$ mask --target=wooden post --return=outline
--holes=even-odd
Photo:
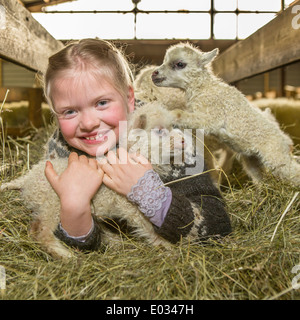
[[[43,91],[41,88],[29,88],[28,91],[28,95],[29,105],[28,109],[29,115],[29,121],[34,127],[38,128],[42,126],[43,125],[42,114]]]
[[[0,87],[2,87],[3,78],[2,73],[2,60],[0,57]]]
[[[264,96],[266,96],[266,93],[270,90],[269,81],[269,72],[268,72],[264,74]]]
[[[280,81],[279,96],[281,97],[285,96],[285,90],[284,90],[286,79],[286,67],[282,67],[281,69],[280,67]]]

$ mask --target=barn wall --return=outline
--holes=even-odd
[[[2,68],[0,77],[1,81],[0,86],[7,87],[35,87],[35,72],[29,70],[7,61],[1,59],[1,64]],[[252,95],[258,92],[264,92],[265,86],[265,82],[264,73],[241,81],[237,83],[237,87],[246,95]],[[292,86],[300,87],[300,62],[291,64],[285,67],[285,79],[284,84]],[[269,72],[269,90],[276,90],[277,93],[280,93],[281,87],[281,73],[280,69],[276,69]],[[149,49],[147,58],[150,59],[149,51],[152,52]],[[141,58],[138,52],[137,56],[139,60]]]
[[[282,74],[281,69],[276,69],[268,72],[268,83],[266,87],[266,81],[264,73],[238,82],[237,87],[246,95],[253,95],[257,92],[264,92],[265,88],[268,90],[275,90],[279,96],[281,92],[282,82]],[[290,65],[284,67],[284,85],[288,85],[298,87],[300,87],[300,62],[297,62]]]
[[[290,65],[286,67],[286,84],[293,86],[295,86],[300,87],[300,62],[298,62],[298,63]]]
[[[10,62],[9,62],[2,60],[2,78],[1,76],[2,81],[1,85],[4,87],[33,87],[35,82],[35,73],[17,65]]]

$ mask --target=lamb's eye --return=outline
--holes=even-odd
[[[182,69],[186,67],[186,63],[182,62],[183,61],[180,61],[176,63],[175,66],[176,69]]]
[[[159,127],[153,129],[153,130],[156,135],[161,136],[166,136],[168,132],[168,130],[164,128],[157,128]]]

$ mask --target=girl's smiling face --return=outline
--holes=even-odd
[[[128,113],[134,111],[134,94],[132,88],[128,88],[128,93],[126,99],[107,81],[103,78],[96,77],[88,70],[81,72],[75,72],[70,76],[62,76],[55,79],[51,86],[51,100],[58,117],[59,126],[66,141],[69,145],[86,153],[92,156],[101,156],[109,150],[115,147],[120,135],[119,128],[119,122],[127,120]]]

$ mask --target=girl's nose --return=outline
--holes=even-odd
[[[99,127],[101,122],[101,121],[98,114],[98,116],[95,115],[95,113],[89,111],[83,112],[82,111],[80,118],[80,129],[84,131],[88,131],[90,132]]]

